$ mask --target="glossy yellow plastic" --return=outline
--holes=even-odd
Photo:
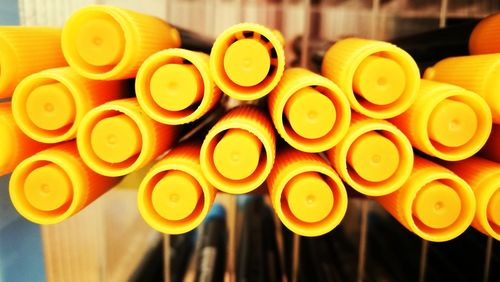
[[[60,42],[61,34],[61,29],[42,27],[0,26],[0,68],[1,72],[0,79],[0,98],[11,97],[16,86],[22,79],[31,74],[41,71],[45,69],[61,67],[67,65],[61,50]]]
[[[62,67],[43,71],[29,76],[22,80],[16,89],[12,98],[13,113],[16,121],[25,134],[38,141],[45,143],[57,143],[75,138],[77,129],[83,116],[91,109],[104,103],[124,97],[128,94],[126,81],[97,81],[84,78],[68,67]]]
[[[91,5],[77,11],[66,22],[62,32],[62,48],[64,55],[70,66],[83,76],[93,79],[104,80],[114,80],[135,77],[140,66],[147,57],[161,50],[180,46],[180,36],[178,31],[160,19],[155,17],[112,6]]]
[[[346,212],[348,199],[344,185],[335,171],[329,166],[325,160],[318,155],[299,151],[289,147],[281,149],[277,156],[275,165],[267,180],[267,184],[273,208],[284,225],[293,232],[302,236],[319,236],[327,233],[332,230],[340,223]]]
[[[265,180],[273,167],[276,149],[276,139],[271,121],[261,110],[254,106],[241,106],[233,109],[221,118],[210,130],[202,144],[200,156],[201,168],[208,181],[219,190],[234,194],[242,194],[247,193],[259,187]]]
[[[487,54],[482,55],[455,57],[451,57],[438,62],[434,66],[427,69],[424,74],[424,78],[426,79],[448,83],[462,87],[478,94],[483,97],[488,104],[491,110],[493,118],[493,122],[500,123],[500,101],[497,96],[500,90],[500,80],[497,78],[500,77],[500,54]]]
[[[486,143],[483,147],[479,153],[481,156],[490,160],[500,163],[500,148],[498,145],[500,141],[500,125],[496,124],[493,124],[492,130],[488,139]]]
[[[414,168],[408,181],[398,190],[390,194],[374,198],[403,225],[409,230],[427,241],[440,242],[447,241],[455,238],[465,231],[472,222],[476,208],[476,201],[471,187],[461,178],[449,170],[441,166],[419,157],[415,156]]]
[[[487,235],[500,241],[500,184],[498,180],[500,179],[500,164],[477,157],[471,157],[466,160],[457,162],[446,162],[446,167],[451,170],[469,183],[475,195],[476,201],[476,206],[475,217],[472,223],[473,227]]]
[[[500,53],[500,13],[496,13],[491,15],[480,21],[478,25],[474,29],[471,34],[469,40],[469,49],[470,53],[475,55],[479,54]]]
[[[285,71],[282,79],[278,85],[270,94],[268,100],[269,111],[276,129],[286,142],[296,149],[307,152],[319,152],[327,150],[336,145],[344,136],[348,129],[351,116],[351,112],[348,100],[339,88],[332,82],[326,78],[301,68],[290,68]]]
[[[410,175],[413,165],[413,151],[410,143],[406,136],[396,127],[388,121],[373,119],[363,116],[357,113],[353,113],[352,118],[351,125],[346,135],[339,144],[326,153],[332,165],[346,183],[354,189],[363,194],[371,196],[379,196],[391,193],[400,188],[407,180]]]
[[[2,143],[0,147],[0,177],[13,171],[16,166],[24,159],[44,149],[48,148],[48,145],[40,143],[30,138],[23,133],[17,125],[14,119],[11,109],[11,103],[0,103],[0,139]]]
[[[349,38],[339,41],[329,48],[324,57],[322,65],[321,73],[338,85],[348,98],[352,108],[356,111],[371,118],[385,119],[399,115],[409,108],[416,98],[420,82],[420,74],[416,63],[408,53],[396,46],[386,42],[356,38]]]
[[[87,206],[118,183],[120,178],[107,177],[96,173],[86,166],[79,156],[75,141],[59,144],[47,150],[38,153],[22,161],[16,168],[12,174],[9,187],[10,197],[15,208],[22,216],[31,221],[40,224],[53,224],[61,222],[75,214]]]
[[[224,93],[234,98],[241,100],[255,100],[265,96],[277,85],[281,78],[285,67],[285,58],[283,46],[282,35],[261,25],[249,23],[241,23],[231,27],[218,36],[212,48],[210,56],[210,69],[216,84]]]
[[[484,99],[472,92],[457,86],[426,80],[422,80],[418,98],[412,106],[403,114],[390,120],[408,137],[414,147],[432,156],[445,160],[452,161],[463,160],[477,153],[485,143],[491,131],[492,123],[491,111]]]
[[[136,98],[128,98],[114,101],[98,106],[87,113],[81,122],[77,134],[77,145],[82,158],[87,165],[96,172],[108,176],[123,176],[143,167],[166,151],[176,143],[179,131],[177,127],[161,124],[148,117],[139,106]]]
[[[138,72],[135,85],[137,97],[141,106],[148,115],[159,122],[167,124],[182,124],[191,122],[200,118],[213,108],[217,103],[221,96],[221,91],[215,84],[212,78],[209,67],[209,56],[205,54],[177,48],[173,48],[158,52],[151,56],[143,63]]]
[[[188,232],[197,227],[204,219],[213,203],[217,191],[207,180],[201,170],[199,158],[201,143],[189,142],[180,145],[171,150],[165,157],[152,167],[145,177],[140,186],[138,196],[138,204],[139,210],[142,216],[147,223],[158,231],[169,234],[180,234]]]

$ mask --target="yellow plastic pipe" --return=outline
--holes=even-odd
[[[426,80],[422,80],[418,97],[414,104],[403,114],[390,120],[394,124],[408,137],[414,147],[432,156],[445,160],[452,161],[463,160],[477,153],[485,143],[491,131],[492,123],[491,112],[486,102],[479,95],[457,86]]]
[[[500,54],[488,54],[482,55],[455,57],[448,58],[441,61],[426,70],[423,77],[426,79],[448,83],[462,87],[478,94],[483,97],[488,104],[491,110],[493,118],[493,122],[500,123],[500,100],[498,94],[500,91]]]
[[[302,152],[289,147],[281,148],[277,156],[275,165],[267,180],[267,184],[273,208],[283,224],[293,232],[302,236],[319,236],[327,233],[334,229],[341,221],[346,213],[348,200],[344,185],[338,175],[327,163],[323,158],[316,154]]]
[[[28,220],[40,224],[53,224],[61,222],[75,214],[87,206],[118,183],[120,178],[107,177],[96,173],[86,166],[79,156],[75,141],[59,144],[49,149],[38,153],[26,159],[18,165],[12,174],[9,186],[9,191],[12,202],[17,211]]]
[[[49,147],[49,145],[43,144],[31,139],[21,131],[15,122],[11,108],[11,103],[0,103],[0,139],[2,143],[0,147],[0,176],[2,176],[13,171],[16,166],[24,159],[36,153]]]
[[[125,97],[128,93],[126,81],[97,81],[84,78],[68,67],[47,70],[25,77],[17,87],[12,98],[12,104],[13,114],[18,125],[25,134],[40,142],[47,143],[57,143],[75,138],[77,129],[83,116],[94,107],[110,101]]]
[[[217,190],[210,184],[202,173],[199,159],[200,153],[201,142],[189,142],[177,146],[170,151],[165,157],[152,167],[145,177],[140,186],[138,194],[138,205],[140,213],[146,222],[152,227],[161,232],[168,234],[180,234],[188,232],[194,229],[203,221],[214,201]]]
[[[141,168],[162,154],[177,142],[178,128],[173,126],[161,124],[148,117],[139,106],[136,98],[130,98],[112,101],[97,107],[88,112],[81,121],[77,134],[77,143],[79,151],[83,160],[90,168],[99,173],[108,176],[123,176]]]
[[[247,193],[259,187],[265,180],[273,167],[276,149],[276,137],[269,117],[256,107],[252,106],[241,106],[232,110],[223,116],[210,130],[202,144],[200,155],[201,168],[205,176],[211,184],[221,191],[234,194],[242,194]]]
[[[22,79],[31,74],[46,69],[66,66],[67,64],[62,53],[60,43],[61,33],[61,29],[54,28],[38,27],[0,26],[0,68],[1,72],[0,79],[0,98],[5,98],[11,96],[16,86]]]
[[[195,52],[184,49],[172,48],[173,49],[164,50],[154,54],[143,63],[138,72],[135,85],[137,98],[141,106],[148,115],[159,122],[167,124],[182,124],[192,122],[200,118],[213,108],[217,103],[221,96],[221,91],[215,84],[212,78],[209,67],[209,56],[203,53]]]
[[[319,152],[327,150],[336,145],[344,136],[347,132],[351,116],[351,112],[349,102],[341,90],[332,82],[326,78],[301,68],[292,68],[285,71],[283,77],[277,86],[270,94],[268,100],[269,111],[276,129],[286,142],[296,149],[307,152]]]
[[[470,53],[475,55],[479,54],[500,53],[500,13],[496,13],[487,17],[479,22],[472,32],[469,39],[469,49]]]
[[[135,77],[140,66],[147,57],[161,50],[180,46],[180,35],[178,31],[165,22],[158,18],[116,7],[108,6],[91,5],[76,11],[65,24],[62,33],[62,49],[65,57],[71,67],[84,77],[101,80],[114,80]]]
[[[457,162],[448,162],[444,165],[469,183],[474,192],[476,200],[476,208],[475,215],[472,226],[483,233],[500,241],[500,164],[477,157],[471,157],[466,160]]]
[[[417,235],[426,240],[436,242],[448,241],[457,237],[465,231],[472,222],[476,208],[476,204],[474,194],[470,186],[461,178],[449,170],[428,160],[415,156],[414,168],[409,179],[399,190],[387,195],[374,198],[406,228]]]
[[[322,75],[330,79],[339,86],[348,98],[353,110],[372,118],[385,119],[399,115],[409,108],[416,98],[420,82],[420,75],[419,70],[414,60],[408,53],[396,46],[386,42],[356,38],[350,38],[339,41],[329,48],[324,57],[321,70]]]
[[[412,171],[414,157],[411,144],[405,135],[395,126],[387,121],[368,118],[357,113],[353,113],[350,127],[346,135],[339,144],[327,152],[328,157],[333,166],[340,176],[347,184],[360,193],[371,196],[379,196],[391,193],[398,189],[406,182]]]
[[[277,85],[281,78],[285,67],[285,58],[283,46],[284,42],[282,35],[278,32],[257,24],[247,23],[243,23],[232,26],[226,30],[217,37],[212,48],[210,56],[210,68],[215,82],[224,93],[234,98],[241,100],[255,100],[265,96]]]

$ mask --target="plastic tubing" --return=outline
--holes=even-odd
[[[125,97],[128,93],[126,81],[97,81],[84,78],[68,67],[47,70],[25,77],[17,87],[12,98],[13,115],[18,125],[25,134],[40,142],[47,143],[57,143],[75,138],[77,129],[83,116],[94,107],[110,101]]]
[[[148,115],[159,122],[167,124],[182,124],[192,122],[200,118],[213,108],[217,103],[221,96],[221,91],[215,84],[212,78],[209,67],[209,56],[203,53],[195,52],[184,49],[174,48],[158,52],[151,56],[143,63],[138,72],[136,80],[136,95],[141,106]]]
[[[408,181],[398,190],[390,194],[374,198],[402,224],[409,230],[427,241],[439,242],[447,241],[457,237],[466,230],[473,220],[476,207],[474,194],[470,186],[461,178],[446,168],[419,157],[415,156],[414,168]]]
[[[354,38],[349,38],[337,42],[329,48],[324,57],[320,73],[338,85],[348,98],[353,110],[372,118],[385,119],[399,115],[409,108],[416,98],[420,82],[420,75],[418,67],[410,55],[396,46],[386,42]]]
[[[273,167],[276,150],[276,137],[269,117],[256,107],[252,106],[241,106],[233,109],[222,117],[210,130],[203,142],[200,154],[201,167],[205,176],[212,185],[224,192],[235,194],[243,194],[258,188],[265,180]]]
[[[62,53],[60,43],[61,33],[61,29],[54,28],[38,27],[0,26],[0,68],[1,72],[0,77],[0,98],[5,98],[11,96],[17,84],[25,77],[31,74],[45,69],[66,66],[67,64]]]
[[[453,85],[426,80],[422,80],[418,98],[412,106],[403,114],[390,120],[395,125],[408,137],[414,147],[429,155],[445,160],[454,161],[466,159],[479,151],[486,142],[491,131],[492,123],[491,111],[483,98],[472,92]]]
[[[174,145],[178,136],[178,128],[173,126],[161,124],[148,117],[143,111],[135,98],[131,98],[112,101],[97,107],[88,112],[82,120],[77,133],[77,143],[79,151],[83,160],[90,168],[99,173],[108,176],[123,176],[141,168],[159,156]]]
[[[242,23],[233,26],[226,30],[216,38],[210,54],[210,68],[215,82],[224,93],[234,98],[241,100],[255,100],[265,96],[277,85],[281,78],[285,67],[285,58],[283,46],[284,40],[282,36],[279,32],[271,30],[261,25],[248,23]]]
[[[334,229],[340,223],[346,212],[348,199],[344,185],[338,175],[327,163],[323,158],[316,154],[302,152],[291,148],[280,148],[275,165],[267,180],[267,184],[273,208],[283,224],[289,229],[297,234],[310,237],[323,235]]]
[[[424,73],[424,78],[426,79],[448,83],[462,87],[478,94],[483,97],[488,104],[491,110],[493,118],[493,122],[500,123],[500,99],[497,98],[500,91],[500,54],[487,54],[482,55],[455,57],[448,58],[440,61],[433,66],[426,69]]]
[[[201,143],[189,142],[178,146],[174,148],[161,160],[151,168],[140,185],[138,197],[138,205],[140,213],[147,223],[158,231],[169,234],[180,234],[188,232],[197,227],[205,218],[213,203],[217,190],[210,184],[202,173],[199,159]]]
[[[292,68],[285,71],[283,77],[276,88],[270,94],[268,100],[269,111],[276,129],[286,142],[296,149],[307,152],[321,152],[329,149],[336,145],[346,134],[350,123],[351,113],[349,102],[341,90],[332,82],[326,78],[302,68]]]
[[[114,80],[135,77],[140,66],[147,57],[163,49],[177,47],[181,45],[179,32],[161,19],[151,16],[134,12],[121,8],[110,6],[91,5],[76,11],[65,24],[62,33],[62,49],[65,57],[71,67],[84,77],[100,80]]]
[[[469,39],[469,49],[470,53],[475,55],[477,54],[500,53],[500,13],[496,13],[487,17],[479,22],[472,32]]]
[[[379,196],[391,193],[400,188],[408,179],[412,171],[414,158],[411,143],[403,133],[395,126],[388,121],[372,119],[354,112],[348,133],[337,146],[327,152],[327,156],[335,169],[346,183],[358,192],[370,196]]]
[[[15,208],[25,218],[38,224],[53,224],[61,222],[75,214],[87,206],[118,183],[121,178],[115,178],[103,176],[94,172],[84,164],[78,154],[76,143],[73,141],[60,144],[32,156],[26,159],[18,165],[12,174],[9,186],[10,197]]]

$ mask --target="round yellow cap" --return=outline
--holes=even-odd
[[[26,105],[26,112],[31,122],[41,129],[48,130],[56,130],[74,122],[75,116],[75,105],[72,96],[67,88],[60,83],[42,85],[33,89],[27,98]]]
[[[119,163],[126,160],[140,152],[142,144],[142,140],[140,132],[137,126],[133,120],[124,114],[120,114],[115,116],[102,119],[94,127],[91,132],[91,147],[95,154],[101,159],[110,163]]]
[[[347,161],[360,177],[368,181],[377,182],[383,181],[391,177],[397,170],[399,166],[400,158],[399,152],[397,146],[389,139],[375,132],[369,132],[362,135],[355,140],[350,147],[347,154]]]
[[[468,105],[462,102],[446,99],[439,103],[432,112],[429,118],[428,132],[431,139],[445,146],[452,147],[458,147],[463,145],[470,141],[475,135],[478,125],[478,117],[472,108]]]
[[[52,211],[58,209],[71,200],[72,194],[72,185],[71,181],[63,169],[52,163],[35,169],[29,173],[24,182],[24,193],[27,201],[35,208],[42,211]]]
[[[304,138],[313,139],[321,138],[331,131],[331,130],[335,124],[336,116],[336,112],[335,107],[330,99],[316,90],[310,87],[306,87],[298,91],[290,97],[285,106],[284,112],[291,126],[296,133]]]
[[[460,214],[462,206],[460,197],[454,189],[438,182],[431,182],[423,187],[416,196],[413,206],[413,213],[422,223],[431,228],[439,229],[440,228],[445,228],[453,224],[458,218]]]
[[[232,180],[239,180],[244,179],[253,174],[258,166],[261,152],[262,144],[256,136],[246,130],[240,129],[229,129],[215,147],[213,155],[213,160],[217,171],[225,177]]]
[[[497,190],[493,195],[490,200],[488,206],[487,212],[489,221],[498,226],[500,226],[500,190]]]
[[[370,55],[357,68],[353,78],[353,88],[355,93],[362,96],[368,101],[377,105],[387,105],[392,103],[398,99],[404,92],[406,85],[406,76],[404,70],[396,61],[386,58],[374,55]]]
[[[286,197],[289,207],[294,216],[301,221],[311,223],[318,222],[326,218],[333,208],[334,200],[333,193],[327,183],[321,177],[317,172],[307,172],[293,177],[286,185],[283,192],[284,197]]]
[[[168,220],[176,221],[184,219],[193,213],[198,203],[202,192],[201,187],[194,177],[182,171],[176,170],[172,170],[167,172],[163,178],[156,184],[152,193],[152,204],[156,212],[157,212],[164,218]]]
[[[94,18],[88,20],[81,24],[76,32],[75,46],[78,53],[84,61],[91,65],[98,66],[105,66],[115,64],[119,62],[124,52],[125,46],[123,31],[118,23],[110,18]]]
[[[186,64],[167,64],[157,69],[151,77],[150,86],[151,95],[154,101],[161,107],[170,111],[180,111],[185,109],[202,99],[203,95],[203,83],[202,78],[195,66]]]
[[[224,68],[227,75],[231,81],[241,86],[247,87],[256,85],[264,80],[269,72],[271,60],[268,49],[261,43],[257,40],[251,39],[242,39],[235,42],[229,46],[224,55]]]

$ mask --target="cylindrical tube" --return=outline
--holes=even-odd
[[[404,226],[409,230],[425,240],[437,242],[447,241],[455,238],[465,231],[473,220],[476,207],[474,194],[467,182],[449,170],[432,162],[416,156],[412,173],[407,182],[398,190],[392,193],[375,199]]]
[[[267,184],[273,208],[284,225],[289,229],[297,234],[304,236],[319,236],[327,233],[332,230],[340,223],[346,212],[348,199],[344,185],[338,175],[327,163],[323,158],[316,154],[306,153],[290,148],[283,148],[277,156],[275,165],[267,180]]]
[[[2,176],[13,171],[16,166],[24,159],[44,149],[48,148],[48,145],[40,143],[26,136],[19,128],[15,122],[11,109],[11,103],[0,103],[0,139],[2,143],[0,147],[0,176]]]
[[[500,177],[500,164],[477,157],[471,157],[466,160],[457,162],[449,162],[445,163],[446,167],[468,182],[472,189],[475,195],[476,205],[475,217],[471,225],[483,233],[500,241],[500,185],[499,181]]]
[[[40,142],[47,143],[57,143],[75,138],[78,126],[84,115],[93,108],[107,102],[125,97],[127,92],[125,81],[96,81],[82,77],[69,67],[50,69],[29,76],[22,80],[15,90],[12,100],[13,114],[18,125],[25,134]]]
[[[265,180],[273,167],[276,150],[276,139],[270,118],[254,106],[241,106],[232,110],[211,128],[202,144],[200,156],[201,167],[205,176],[213,186],[224,192],[235,194],[241,194],[249,192],[259,187]]]
[[[135,98],[130,98],[112,101],[97,107],[88,112],[81,121],[77,134],[77,145],[82,158],[87,165],[96,172],[108,176],[123,176],[143,167],[169,149],[177,140],[178,127],[161,124],[148,117],[143,111]]]
[[[65,24],[62,33],[62,48],[64,55],[70,66],[83,76],[93,79],[106,80],[114,80],[135,77],[140,66],[146,58],[152,54],[161,50],[180,46],[180,36],[177,30],[158,18],[134,12],[117,7],[92,5],[81,9],[74,13]]]
[[[479,155],[483,157],[484,158],[491,160],[495,162],[500,163],[500,125],[496,124],[493,124],[492,130],[488,139],[486,143],[483,147],[479,153]]]
[[[413,166],[413,152],[411,144],[405,135],[395,126],[387,121],[368,118],[354,112],[352,118],[351,125],[347,134],[337,146],[327,152],[328,157],[333,166],[340,176],[347,184],[360,193],[371,196],[379,196],[391,193],[400,188],[407,180],[411,173]]]
[[[381,119],[391,118],[400,114],[409,108],[416,98],[420,83],[420,75],[419,70],[415,62],[408,53],[394,45],[386,42],[354,38],[349,38],[337,42],[327,51],[324,57],[321,70],[322,74],[337,84],[346,95],[353,109],[358,112],[369,117]]]
[[[140,185],[138,195],[138,204],[139,210],[142,216],[147,223],[158,231],[169,234],[180,234],[188,232],[197,227],[203,220],[212,206],[216,194],[216,190],[206,179],[201,170],[199,159],[201,143],[191,142],[177,146],[173,149],[160,161],[151,168]]]
[[[500,53],[500,13],[496,13],[480,21],[478,25],[474,29],[471,34],[469,40],[469,50],[471,54],[479,54]]]
[[[60,144],[49,149],[38,153],[28,158],[19,164],[12,174],[9,187],[10,197],[15,208],[24,218],[39,224],[54,224],[62,221],[77,213],[117,184],[120,179],[103,176],[96,173],[86,166],[79,156],[75,141]]]
[[[241,23],[231,27],[218,36],[212,48],[210,56],[210,66],[215,82],[224,93],[234,98],[241,100],[255,100],[266,95],[277,85],[281,78],[285,67],[285,59],[282,36],[279,32],[270,30],[263,26],[257,24],[245,23]]]
[[[429,155],[445,160],[452,161],[463,160],[475,154],[485,143],[491,131],[492,123],[491,112],[486,102],[479,95],[459,87],[448,84],[426,80],[422,80],[418,97],[414,104],[403,114],[390,120],[394,124],[408,137],[413,146]]]
[[[46,69],[66,66],[67,64],[62,53],[60,44],[61,34],[61,30],[56,28],[34,27],[2,26],[0,29],[0,54],[3,54],[0,58],[0,67],[1,71],[0,80],[0,98],[10,97],[18,83],[25,77],[33,73]]]
[[[296,149],[307,152],[319,152],[327,150],[336,145],[344,136],[348,130],[351,114],[349,102],[340,89],[332,82],[326,78],[301,68],[292,68],[286,70],[278,86],[270,93],[268,105],[274,124],[278,132],[285,140],[289,144]]]
[[[156,53],[150,57],[143,63],[138,72],[136,80],[136,95],[141,106],[148,115],[159,122],[167,124],[180,124],[192,122],[200,118],[215,106],[221,96],[221,91],[215,84],[212,78],[209,67],[209,56],[205,54],[191,51],[183,49],[173,48]]]
[[[488,104],[491,110],[493,118],[493,122],[500,123],[500,101],[498,94],[500,91],[500,54],[488,54],[482,55],[455,57],[448,58],[438,62],[433,66],[427,69],[424,74],[424,78],[426,79],[453,84],[464,88],[474,92],[483,97]]]

